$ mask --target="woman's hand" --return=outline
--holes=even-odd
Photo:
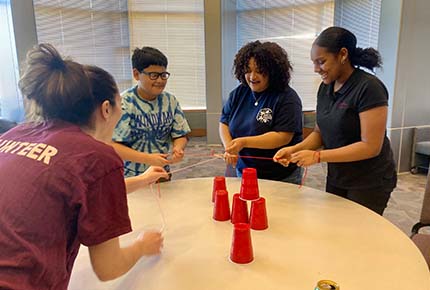
[[[225,150],[224,157],[225,162],[233,167],[235,167],[238,160],[239,154],[239,153],[245,146],[245,138],[238,138],[231,140]]]
[[[291,148],[293,147],[286,147],[277,151],[273,158],[274,162],[280,163],[282,165],[286,167],[288,166],[291,161],[291,157],[294,152],[295,151]]]
[[[141,233],[137,239],[136,243],[138,243],[142,255],[145,256],[160,254],[163,246],[163,243],[164,239],[160,231],[146,231],[142,233]]]
[[[234,168],[235,168],[238,160],[238,155],[232,155],[227,152],[225,152],[223,156],[224,157],[224,161],[229,165],[230,165]]]
[[[291,158],[290,162],[298,163],[296,164],[301,167],[306,167],[315,164],[319,162],[319,151],[309,150],[302,150],[295,153],[291,154]]]
[[[150,184],[154,183],[160,179],[161,178],[169,179],[169,175],[168,174],[162,167],[156,166],[150,166],[145,172],[138,176],[140,177],[143,179],[144,179],[145,184]]]
[[[240,137],[232,140],[230,142],[225,150],[227,152],[231,155],[239,155],[239,152],[245,147],[246,141],[244,137]]]

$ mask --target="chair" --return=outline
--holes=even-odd
[[[314,129],[316,121],[316,112],[314,111],[304,111],[302,117],[303,115],[303,139],[307,139],[305,138],[312,133]]]
[[[430,234],[420,233],[419,232],[421,228],[430,226],[430,170],[427,176],[427,182],[425,187],[424,198],[419,222],[415,224],[412,228],[411,233],[411,238],[420,250],[422,253],[430,269]]]
[[[412,147],[411,164],[411,173],[416,174],[420,169],[427,170],[429,169],[430,157],[430,127],[422,127],[420,128],[414,128]]]
[[[4,119],[0,118],[0,134],[4,133],[10,129],[16,126],[17,124],[18,123],[14,122]]]

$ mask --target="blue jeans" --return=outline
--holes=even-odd
[[[297,167],[290,175],[279,181],[286,182],[300,185],[302,180],[303,169],[301,167]],[[236,168],[236,176],[240,178],[242,177],[242,173]]]

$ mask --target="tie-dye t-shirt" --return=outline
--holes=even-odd
[[[137,95],[137,86],[122,93],[122,116],[115,129],[113,136],[113,141],[120,143],[138,151],[148,153],[170,153],[172,139],[183,137],[191,131],[183,112],[175,96],[167,92],[163,92],[153,101],[144,100]],[[145,164],[126,161],[124,163],[124,172],[125,176],[135,176],[144,172],[150,166]]]

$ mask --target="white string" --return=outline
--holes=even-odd
[[[162,225],[160,231],[162,234],[164,230],[165,229],[166,223],[164,212],[161,205],[161,194],[159,190],[158,193],[153,190],[153,184],[150,184],[150,188],[152,193],[153,193],[157,202],[158,207],[162,221]]]
[[[162,226],[160,230],[162,234],[166,226],[166,221],[164,212],[161,205],[161,194],[160,190],[157,191],[159,192],[154,191],[153,186],[153,184],[150,184],[150,189],[152,193],[155,197],[159,211],[162,221]],[[218,156],[217,157],[199,162],[182,168],[169,172],[172,173],[176,173],[180,171],[184,170],[203,164],[222,158],[223,157]],[[160,184],[158,182],[158,190],[159,188]]]
[[[202,161],[185,167],[177,169],[178,170],[174,170],[169,173],[172,173],[173,174],[190,168],[203,164],[216,160],[220,159],[221,158],[217,157],[215,158],[214,158]]]

